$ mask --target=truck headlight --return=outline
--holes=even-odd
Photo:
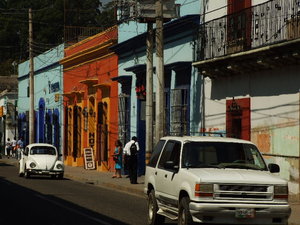
[[[195,184],[195,197],[213,197],[213,184]]]
[[[275,186],[274,187],[274,198],[281,199],[288,199],[288,195],[289,191],[288,190],[288,186],[277,185]]]
[[[31,162],[29,166],[31,167],[29,168],[35,168],[36,166],[37,165],[33,162]]]

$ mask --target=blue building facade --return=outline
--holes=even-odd
[[[200,92],[197,70],[192,67],[192,62],[195,61],[195,52],[197,48],[198,35],[198,31],[200,20],[201,5],[199,1],[179,1],[175,3],[182,4],[181,9],[181,17],[173,20],[164,24],[164,51],[165,95],[166,105],[165,109],[166,121],[166,135],[188,135],[194,133],[191,124],[191,119],[198,115],[193,114],[191,108]],[[112,48],[119,55],[119,76],[113,80],[120,82],[119,97],[119,137],[124,142],[128,142],[133,135],[138,137],[141,150],[139,157],[139,175],[145,172],[146,117],[145,113],[147,92],[146,87],[146,34],[147,25],[133,21],[119,25],[119,44]],[[154,46],[153,59],[153,65],[154,69],[153,80],[153,91],[155,96],[156,89],[156,76],[155,71],[156,63]]]
[[[35,122],[35,142],[42,143],[49,143],[55,145],[61,153],[63,138],[62,140],[63,111],[63,100],[62,96],[63,90],[63,67],[58,62],[64,57],[64,45],[62,44],[39,55],[34,58],[34,100]],[[18,70],[18,130],[19,136],[23,137],[25,145],[29,143],[29,110],[30,105],[29,88],[29,60],[19,65]]]

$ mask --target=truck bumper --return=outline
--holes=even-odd
[[[269,224],[286,225],[289,217],[291,213],[291,207],[287,204],[272,204],[237,204],[231,203],[218,204],[206,203],[190,202],[189,206],[191,215],[192,215],[194,222],[212,223],[233,224]],[[240,209],[250,209],[254,210],[254,216],[251,218],[247,217],[243,218],[237,218],[236,213]]]

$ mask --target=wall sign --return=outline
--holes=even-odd
[[[95,169],[95,162],[93,153],[93,149],[91,148],[84,148],[84,157],[85,165],[85,169],[90,169],[88,170]]]

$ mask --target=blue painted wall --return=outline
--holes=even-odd
[[[64,54],[64,45],[62,44],[39,55],[34,58],[34,108],[36,112],[35,142],[49,142],[56,145],[61,151],[62,147],[62,134],[63,104],[62,100],[63,86],[63,67],[59,64],[59,60],[63,58]],[[30,104],[29,91],[29,60],[28,60],[18,66],[18,102],[19,126],[20,134],[24,137],[26,145],[28,143],[28,113]],[[55,121],[57,121],[55,125],[51,126],[46,126],[47,123],[53,123],[53,119],[46,116],[47,115],[53,115],[54,111],[56,116]],[[56,137],[46,139],[47,133],[56,134]],[[60,129],[55,131],[49,131],[49,127],[51,128]],[[27,117],[25,116],[27,111]]]
[[[130,110],[130,137],[135,136],[142,137],[146,136],[139,134],[141,127],[141,121],[139,121],[140,109],[140,100],[138,100],[135,91],[136,77],[134,73],[126,71],[125,69],[139,64],[146,64],[146,43],[142,44],[141,47],[137,48],[134,43],[130,43],[130,41],[139,35],[141,36],[147,31],[147,26],[148,25],[132,21],[130,22],[119,25],[119,44],[127,44],[131,46],[129,51],[123,52],[119,55],[119,76],[128,75],[132,76],[130,103],[131,101]],[[196,35],[192,34],[190,29],[188,27],[164,38],[164,64],[166,65],[178,62],[191,62],[195,61],[194,57],[196,46]],[[197,1],[189,0],[183,0],[181,1],[176,1],[177,4],[181,4],[181,16],[192,15],[200,15],[202,5],[201,0]],[[194,104],[200,101],[196,98],[200,95],[199,77],[195,68],[191,68],[191,82],[189,86],[190,90],[189,102],[190,107],[194,107]],[[175,88],[175,72],[172,70],[171,79],[171,84],[170,89]],[[200,115],[189,112],[191,121],[195,119],[198,121],[200,120]],[[145,140],[139,140],[140,145],[143,152],[145,151]],[[139,170],[143,171],[142,167],[144,166],[145,159],[140,159]],[[153,77],[154,85],[154,93],[156,90],[156,77],[155,73]],[[153,58],[154,66],[156,66],[155,49],[154,50]],[[193,128],[198,129],[190,123],[190,129],[193,133]],[[200,16],[199,17],[198,22],[200,22]]]

